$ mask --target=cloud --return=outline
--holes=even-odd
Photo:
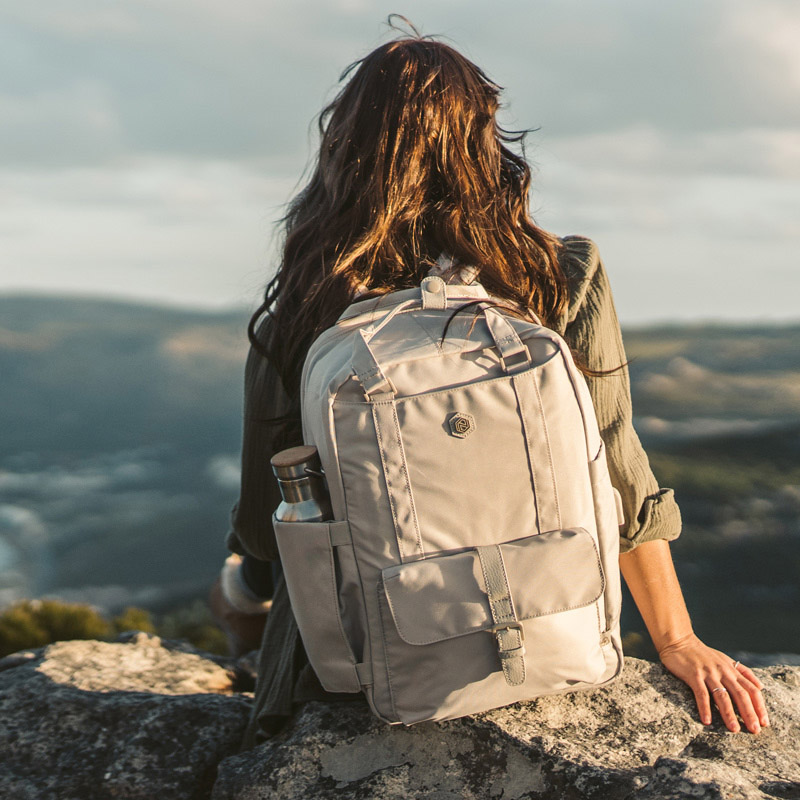
[[[162,469],[154,454],[144,449],[140,451],[120,451],[115,453],[101,454],[81,462],[67,466],[49,466],[43,469],[31,469],[23,471],[0,470],[0,491],[50,500],[65,498],[93,496],[111,490],[129,492],[138,485],[157,478]],[[13,529],[20,526],[32,532],[39,518],[35,512],[16,506],[0,506],[0,529],[4,526]]]
[[[227,306],[253,304],[267,279],[274,223],[298,178],[285,175],[269,161],[244,163],[183,159],[149,158],[129,160],[114,167],[76,167],[61,169],[0,170],[0,204],[4,209],[0,230],[4,238],[4,267],[0,281],[0,289],[29,288],[87,294],[109,293],[185,305]]]
[[[791,0],[761,0],[757,3],[739,2],[734,3],[723,29],[727,38],[739,45],[748,68],[756,77],[758,81],[775,100],[785,97],[787,93],[793,93],[796,101],[796,93],[800,88],[800,7]],[[775,80],[780,75],[784,80]]]
[[[800,181],[800,127],[783,129],[759,128],[669,133],[648,124],[620,128],[612,132],[590,133],[555,138],[553,146],[561,158],[578,164],[583,168],[591,168],[624,174],[678,176],[683,180],[699,175],[752,176],[791,181]]]
[[[705,408],[710,415],[726,413],[752,417],[796,419],[800,401],[800,383],[796,373],[789,371],[769,371],[750,373],[721,372],[700,365],[682,356],[671,358],[663,371],[646,373],[636,381],[636,390],[641,399],[670,403],[690,416],[692,409]]]
[[[0,505],[0,531],[3,536],[24,539],[39,539],[44,535],[46,528],[41,518],[36,512],[21,506],[8,503]]]
[[[240,458],[228,455],[218,455],[210,460],[206,468],[206,473],[219,489],[235,491],[239,490],[241,478]]]
[[[635,427],[640,434],[652,441],[657,439],[678,440],[686,440],[700,438],[743,435],[767,432],[781,427],[781,423],[774,420],[740,419],[726,419],[707,417],[695,417],[679,420],[667,420],[657,417],[643,417],[635,419]]]
[[[235,0],[229,3],[149,0],[111,8],[101,0],[82,0],[64,11],[50,5],[4,2],[0,6],[7,13],[4,81],[0,82],[0,107],[15,109],[19,123],[0,135],[0,158],[46,162],[81,163],[91,150],[105,162],[123,152],[234,158],[281,154],[302,164],[305,154],[305,130],[344,66],[387,37],[384,20],[393,7],[388,3],[282,3]],[[542,125],[549,136],[612,130],[645,123],[670,131],[798,124],[796,85],[779,78],[800,69],[793,32],[799,25],[796,7],[773,0],[762,5],[724,0],[646,4],[625,0],[604,4],[545,0],[534,4],[510,3],[501,11],[478,1],[434,6],[413,0],[404,12],[427,32],[444,32],[507,87],[513,115],[525,125]],[[90,136],[81,150],[81,130]],[[27,148],[21,130],[29,131]]]
[[[5,539],[0,538],[0,575],[16,565],[19,558],[18,552],[3,540]]]
[[[83,472],[83,474],[75,474],[58,469],[41,473],[0,473],[0,490],[11,492],[25,492],[35,494],[79,495],[88,492],[96,492],[107,488],[111,482],[110,476],[95,472]]]
[[[354,0],[284,3],[249,0],[152,0],[110,5],[104,0],[75,0],[67,13],[55,4],[0,2],[7,21],[0,33],[0,227],[6,255],[0,287],[115,295],[212,307],[256,302],[276,256],[272,225],[301,174],[316,141],[309,124],[335,89],[342,68],[394,34],[384,24],[395,4]],[[796,211],[800,189],[800,59],[796,45],[800,11],[792,0],[681,0],[658,4],[634,0],[509,2],[498,8],[473,0],[433,4],[410,0],[402,11],[426,33],[441,33],[507,88],[502,120],[512,127],[541,127],[529,137],[531,158],[540,165],[533,201],[540,221],[556,231],[585,233],[598,240],[614,274],[621,316],[627,322],[678,316],[796,318],[794,267],[800,234]],[[754,262],[767,272],[755,290],[744,284]],[[699,276],[697,290],[684,303],[686,275]],[[641,293],[655,282],[666,283],[658,297]]]
[[[291,157],[301,164],[305,158],[305,130],[342,65],[324,68],[322,64],[330,55],[332,30],[310,35],[314,21],[288,5],[247,2],[218,3],[148,2],[130,3],[121,15],[107,15],[108,4],[99,0],[84,0],[66,14],[5,1],[0,9],[11,8],[0,37],[0,108],[9,108],[18,124],[0,130],[0,160],[7,164],[82,164],[94,158],[94,163],[106,164],[126,155],[161,155],[202,158]]]
[[[3,161],[7,164],[33,163],[37,164],[96,163],[117,156],[125,151],[118,109],[109,89],[97,80],[80,80],[64,88],[43,90],[24,94],[6,93],[0,96],[0,116],[3,120]]]
[[[33,577],[41,568],[39,563],[46,560],[48,529],[44,519],[37,511],[14,503],[2,503],[0,507],[0,608],[24,595],[32,585]]]
[[[135,32],[138,28],[131,10],[119,5],[111,7],[105,4],[83,0],[72,1],[69,7],[59,7],[52,4],[19,4],[11,2],[2,2],[0,6],[7,18],[21,23],[26,26],[54,33],[60,36],[86,39],[94,36]]]
[[[717,241],[721,245],[742,239],[758,239],[766,249],[800,245],[800,221],[796,212],[800,191],[800,131],[774,135],[751,132],[727,136],[699,136],[671,145],[651,131],[630,130],[614,135],[572,137],[538,153],[539,173],[534,182],[533,206],[546,226],[550,216],[556,229],[601,234],[616,232],[632,236],[665,232],[684,241],[693,236]],[[732,265],[745,264],[745,259],[733,257]],[[689,250],[685,258],[693,260]]]

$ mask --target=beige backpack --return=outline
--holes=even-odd
[[[619,632],[618,503],[610,483],[604,451],[587,387],[562,339],[551,330],[499,311],[480,285],[446,285],[440,277],[429,277],[418,287],[355,303],[309,349],[302,378],[302,409],[305,441],[318,447],[331,497],[334,522],[274,523],[289,594],[308,657],[323,686],[331,692],[364,692],[374,712],[386,722],[410,724],[457,717],[548,694],[598,686],[616,677],[623,663]]]

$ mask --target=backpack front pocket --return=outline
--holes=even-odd
[[[404,563],[384,569],[379,587],[388,680],[396,718],[407,724],[430,719],[446,719],[504,705],[544,694],[595,684],[609,671],[597,604],[604,590],[604,577],[594,539],[584,528],[543,533],[498,545],[516,622],[498,625],[479,552],[474,548],[449,555]],[[517,648],[523,679],[513,684],[503,672],[501,658],[508,658],[500,635],[507,629],[519,631],[523,647]]]

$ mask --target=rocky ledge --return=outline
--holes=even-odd
[[[592,692],[552,697],[446,723],[392,729],[374,720],[362,703],[312,703],[302,708],[280,736],[253,750],[237,754],[252,699],[251,668],[246,660],[236,662],[200,653],[183,644],[137,633],[118,643],[84,641],[62,642],[0,660],[0,797],[21,800],[90,800],[97,798],[252,800],[256,798],[430,799],[614,798],[772,798],[800,800],[800,667],[774,667],[759,670],[773,725],[757,736],[727,733],[718,720],[706,728],[696,721],[691,693],[656,664],[629,658],[622,676],[612,686]]]

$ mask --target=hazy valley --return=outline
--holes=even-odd
[[[85,600],[112,612],[130,603],[158,610],[205,592],[225,554],[223,542],[229,510],[236,498],[246,312],[211,314],[90,300],[0,296],[0,607],[22,596],[56,595],[71,600]],[[662,485],[675,487],[684,518],[684,532],[673,549],[698,632],[719,648],[763,653],[800,652],[800,326],[695,326],[625,331],[638,429]],[[624,628],[642,629],[628,602]]]

